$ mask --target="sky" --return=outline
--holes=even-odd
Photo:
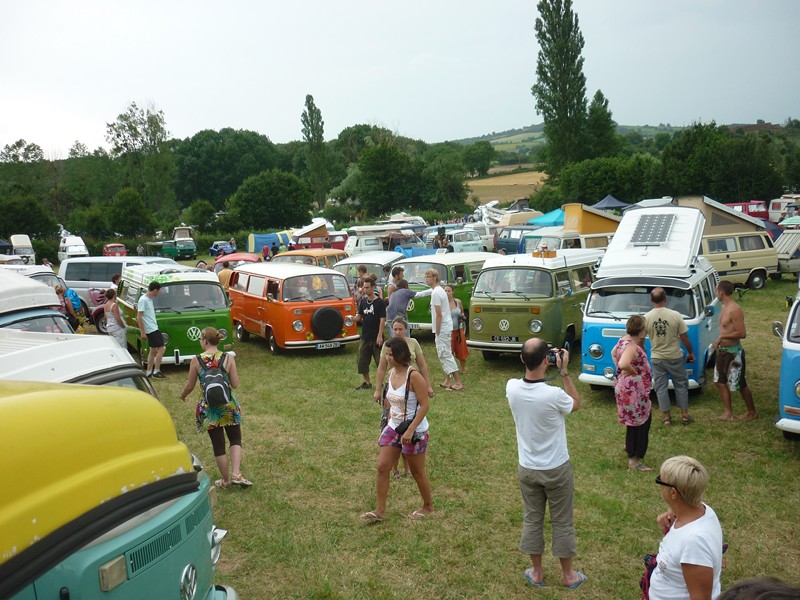
[[[312,94],[325,122],[325,138],[334,140],[345,127],[363,123],[385,127],[401,135],[433,143],[513,129],[542,122],[529,88],[534,84],[538,47],[533,26],[538,13],[534,0],[406,0],[402,2],[306,0],[301,2],[265,0],[127,0],[32,0],[28,2],[3,2],[0,8],[0,147],[21,139],[41,145],[48,159],[65,158],[76,139],[92,149],[105,146],[106,127],[133,102],[163,110],[171,137],[187,138],[202,130],[228,127],[256,131],[279,143],[302,139],[300,118],[307,93]],[[573,0],[583,37],[588,100],[601,88],[617,123],[628,125],[688,125],[694,122],[753,123],[758,119],[779,124],[800,116],[800,79],[797,75],[799,0]]]

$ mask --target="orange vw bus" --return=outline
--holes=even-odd
[[[334,264],[348,257],[348,255],[344,250],[333,248],[306,248],[304,249],[298,249],[280,253],[273,257],[272,262],[277,263],[303,264],[320,266],[321,267],[332,268]]]
[[[230,282],[229,295],[233,323],[237,339],[244,342],[253,334],[267,338],[272,354],[289,349],[310,348],[320,350],[335,348],[358,341],[360,337],[354,320],[355,308],[351,289],[345,277],[340,273],[330,269],[302,264],[269,262],[241,265],[235,269]]]

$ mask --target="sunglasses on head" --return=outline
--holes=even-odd
[[[661,479],[660,475],[656,475],[655,482],[659,485],[667,487],[674,489],[680,494],[680,492],[677,487],[671,484],[666,482]]]

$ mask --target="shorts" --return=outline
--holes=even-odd
[[[390,426],[386,426],[382,432],[379,439],[379,447],[387,446],[401,449],[403,455],[418,455],[426,453],[429,439],[429,431],[417,435],[421,435],[421,439],[415,443],[409,444],[402,444],[400,435]]]
[[[165,345],[163,336],[159,329],[154,331],[146,334],[147,336],[148,343],[151,348],[155,348],[164,347]]]
[[[374,360],[376,365],[379,365],[381,348],[378,344],[376,340],[365,340],[363,337],[360,341],[357,363],[358,365],[358,373],[362,375],[368,375],[370,370],[370,361]]]
[[[717,350],[716,360],[713,379],[714,383],[726,383],[730,391],[737,391],[747,388],[746,373],[745,353],[744,349],[738,346],[738,352],[732,352],[726,351],[724,347],[719,347]]]

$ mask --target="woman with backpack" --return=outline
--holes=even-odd
[[[241,410],[232,390],[239,387],[239,379],[235,360],[233,356],[219,350],[220,335],[218,330],[212,327],[207,327],[202,330],[199,342],[204,352],[193,357],[190,363],[188,380],[180,398],[184,403],[199,379],[202,393],[196,408],[196,427],[199,434],[206,430],[211,440],[216,462],[222,478],[215,481],[215,487],[228,489],[231,485],[248,486],[253,484],[240,473],[242,453],[241,440]],[[230,448],[230,471],[224,442],[227,434]]]

